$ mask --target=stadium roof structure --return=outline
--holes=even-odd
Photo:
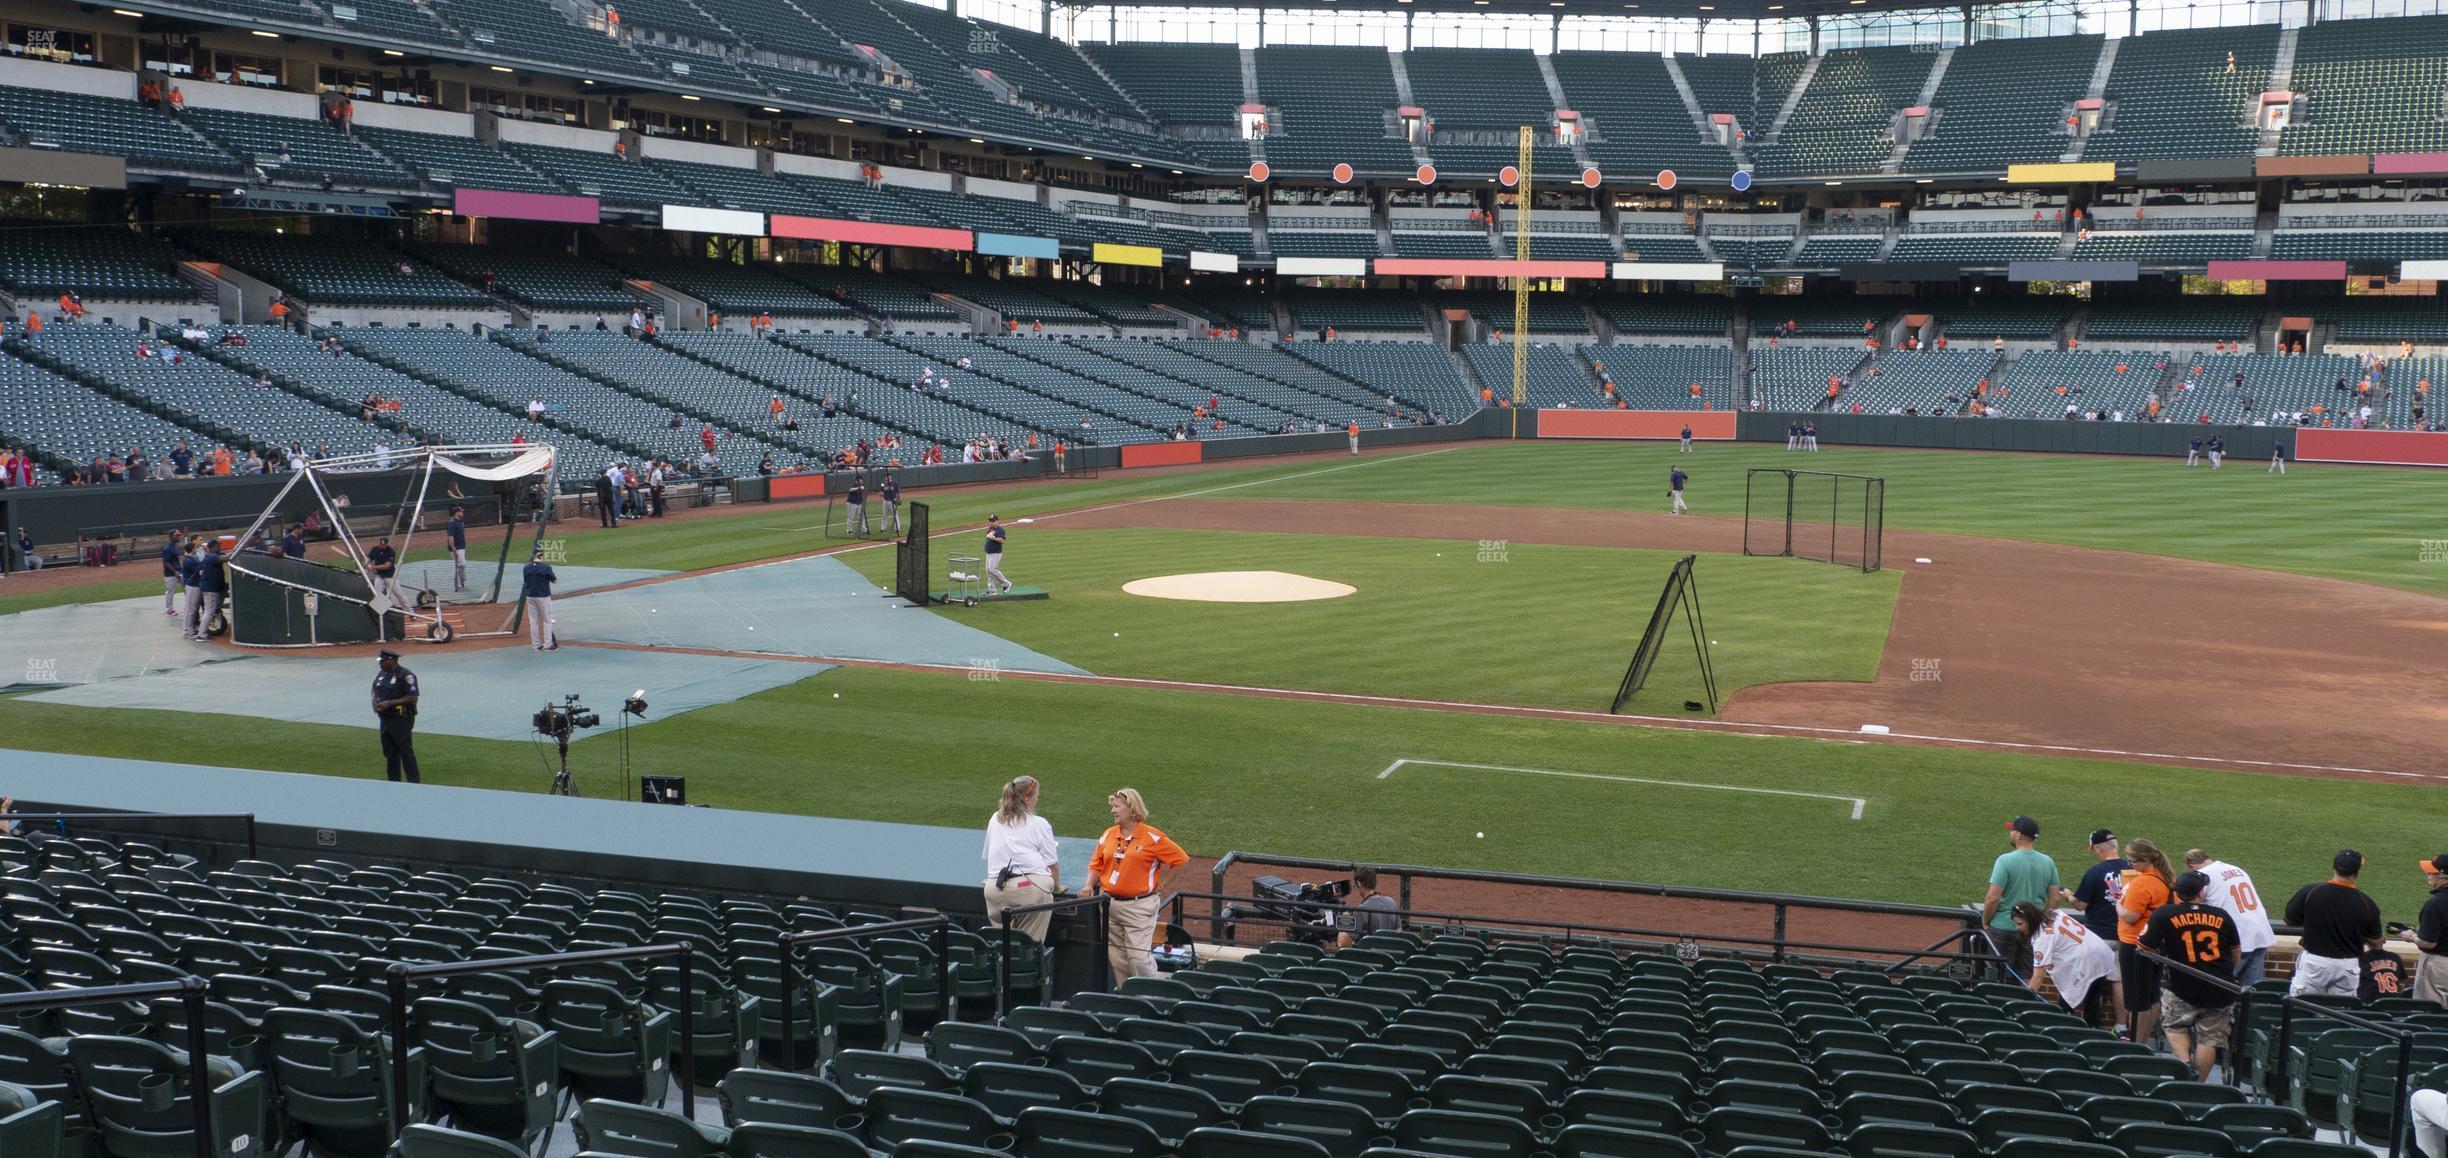
[[[1575,17],[1623,17],[1706,20],[1763,21],[1901,11],[1953,11],[2004,5],[2014,0],[1978,0],[1972,3],[1935,3],[1930,0],[1263,0],[1164,0],[1152,5],[1142,0],[1058,0],[1058,7],[1079,9],[1145,7],[1215,10],[1225,9],[1282,11],[1419,13]]]

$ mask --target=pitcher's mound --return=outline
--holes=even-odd
[[[1128,594],[1165,599],[1237,603],[1260,603],[1306,601],[1335,598],[1353,594],[1357,589],[1346,584],[1278,571],[1238,571],[1171,575],[1134,580],[1122,587]]]

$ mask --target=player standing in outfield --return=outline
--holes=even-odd
[[[2208,877],[2210,882],[2203,895],[2203,901],[2226,911],[2235,920],[2240,940],[2240,956],[2236,977],[2237,983],[2249,987],[2265,977],[2266,954],[2275,941],[2275,934],[2266,909],[2249,874],[2236,866],[2213,858],[2203,850],[2193,849],[2186,852],[2183,859],[2189,870],[2198,871]]]
[[[2204,902],[2203,895],[2211,880],[2200,871],[2187,871],[2172,881],[2173,902],[2155,909],[2136,942],[2141,948],[2220,979],[2216,982],[2184,969],[2169,969],[2165,982],[2160,1023],[2167,1036],[2171,1055],[2190,1062],[2200,1080],[2207,1081],[2219,1050],[2228,1044],[2234,994],[2220,983],[2231,975],[2237,962],[2239,938],[2235,922],[2227,911]]]
[[[868,527],[866,513],[867,483],[862,471],[853,474],[845,497],[848,509],[848,534],[859,535],[867,533]]]
[[[453,565],[453,591],[458,592],[466,590],[466,526],[463,506],[455,505],[451,508],[451,517],[446,525],[446,533]]]
[[[1815,422],[1807,421],[1802,424],[1803,441],[1804,449],[1808,452],[1816,453],[1819,449],[1817,431]]]
[[[1679,453],[1690,453],[1693,445],[1693,432],[1687,422],[1682,428],[1680,434],[1680,446]]]
[[[532,553],[530,562],[524,567],[522,575],[522,597],[526,602],[532,649],[541,651],[558,650],[553,613],[552,585],[557,579],[557,574],[545,560],[543,551],[539,549]]]
[[[1352,421],[1347,426],[1346,430],[1350,453],[1357,456],[1360,451],[1360,427],[1356,421]]]
[[[174,530],[165,540],[160,555],[163,577],[165,582],[164,605],[165,615],[175,617],[179,615],[178,598],[183,589],[182,568],[183,552],[181,548],[182,533]]]
[[[1001,523],[998,516],[990,514],[984,547],[987,582],[986,586],[989,594],[1000,592],[1008,593],[1014,587],[1002,571],[1003,556],[1008,536],[1007,530]]]
[[[200,536],[189,539],[181,563],[181,581],[184,588],[183,621],[183,638],[191,640],[205,639],[199,617],[201,607],[202,559]]]
[[[1688,509],[1684,496],[1688,475],[1678,466],[1670,469],[1670,514],[1687,513]]]
[[[2211,469],[2214,471],[2220,467],[2225,451],[2225,445],[2223,437],[2213,435],[2206,444],[2206,450]]]
[[[2282,475],[2286,474],[2286,448],[2283,440],[2274,440],[2270,463],[2265,473],[2276,473]]]
[[[1801,423],[1789,421],[1787,451],[1794,451],[1800,449],[1801,431]]]
[[[2203,447],[2203,440],[2199,438],[2189,440],[2187,458],[2184,466],[2190,468],[2198,464]]]
[[[900,485],[895,474],[888,473],[878,485],[879,496],[883,505],[887,530],[898,533],[902,528],[899,516],[900,506]]]

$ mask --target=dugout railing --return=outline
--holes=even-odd
[[[1394,883],[1393,893],[1401,910],[1412,910],[1415,881],[1465,882],[1578,892],[1592,896],[1624,895],[1756,906],[1770,909],[1771,930],[1767,945],[1796,944],[1788,938],[1789,915],[1797,910],[1919,918],[1948,923],[1960,931],[1976,931],[1980,926],[1978,911],[1969,909],[1633,882],[1299,857],[1234,850],[1217,859],[1211,871],[1210,904],[1210,919],[1221,916],[1222,900],[1234,896],[1226,891],[1226,876],[1236,867],[1303,869],[1341,875],[1365,866]]]
[[[815,945],[856,942],[906,933],[931,933],[936,991],[941,995],[943,1020],[957,1020],[958,1005],[952,982],[949,932],[955,921],[947,915],[934,916],[832,929],[794,931],[779,936],[776,946],[781,963],[780,978],[781,1009],[778,1015],[783,1056],[781,1069],[799,1069],[795,1038],[795,1005],[800,985],[822,985],[815,977],[801,978],[798,962],[802,950]]]

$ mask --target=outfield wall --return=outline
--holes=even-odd
[[[2298,433],[2289,428],[2161,423],[1969,418],[1777,412],[1743,412],[1738,436],[1742,441],[1783,442],[1792,422],[1815,422],[1821,446],[1880,446],[1975,450],[2183,457],[2191,440],[2225,437],[2230,458],[2264,460],[2269,456],[2272,442],[2279,436]]]

